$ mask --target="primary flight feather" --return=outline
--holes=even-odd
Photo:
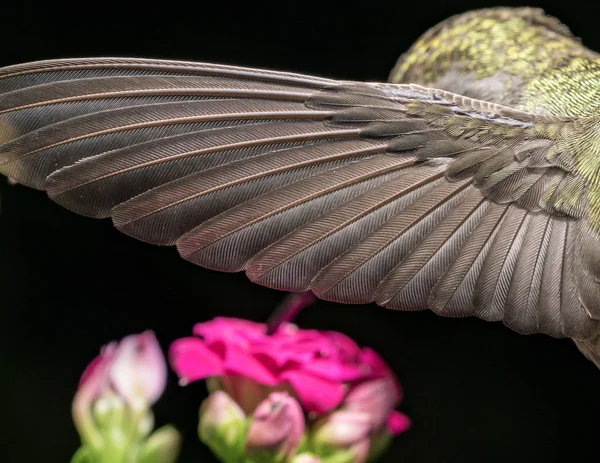
[[[320,298],[343,303],[373,303],[399,310],[430,309],[441,315],[457,317],[473,315],[489,321],[500,321],[516,331],[572,338],[586,355],[600,366],[600,56],[582,46],[561,23],[536,9],[497,9],[475,11],[454,17],[431,29],[399,60],[389,83],[347,82],[286,73],[200,63],[121,58],[63,59],[0,68],[0,172],[22,184],[47,191],[52,199],[74,212],[96,218],[111,217],[118,230],[152,244],[176,246],[182,257],[201,266],[228,272],[245,271],[252,281],[285,291],[312,291]]]

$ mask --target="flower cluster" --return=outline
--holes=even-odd
[[[395,409],[402,399],[401,385],[385,361],[370,348],[360,347],[350,338],[338,332],[301,329],[289,322],[314,296],[306,293],[294,295],[264,324],[239,319],[219,317],[196,325],[191,336],[176,340],[170,347],[170,361],[182,385],[205,379],[209,394],[200,407],[198,433],[200,438],[223,463],[361,463],[375,460],[387,447],[392,437],[405,431],[410,425],[410,419]],[[153,332],[145,332],[105,346],[84,372],[73,405],[73,417],[83,443],[71,463],[174,463],[180,449],[180,435],[172,426],[166,426],[152,433],[153,419],[151,408],[164,391],[167,374],[166,362]]]
[[[377,456],[386,446],[392,436],[409,428],[409,419],[394,409],[400,401],[402,393],[399,383],[386,363],[372,349],[360,347],[344,334],[329,331],[303,330],[290,323],[283,323],[273,334],[268,334],[266,325],[243,320],[222,317],[194,326],[194,336],[177,340],[171,345],[170,356],[172,365],[184,384],[206,378],[211,393],[201,407],[199,432],[202,439],[222,461],[278,462],[327,461],[360,463]]]

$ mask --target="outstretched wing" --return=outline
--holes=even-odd
[[[34,188],[46,190],[52,199],[76,213],[98,218],[111,217],[116,227],[129,235],[154,244],[175,245],[184,258],[202,266],[228,272],[245,271],[254,282],[288,291],[312,290],[320,298],[347,303],[374,302],[393,309],[413,310],[429,308],[446,316],[476,315],[486,320],[499,321],[520,332],[587,338],[596,330],[599,296],[595,277],[598,247],[595,233],[587,224],[586,184],[572,172],[571,157],[556,138],[577,121],[538,117],[508,108],[416,86],[344,82],[291,74],[204,64],[130,59],[78,59],[34,63],[0,69],[0,172]]]

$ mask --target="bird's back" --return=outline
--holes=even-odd
[[[565,25],[536,8],[494,8],[475,11],[452,17],[429,30],[399,59],[390,76],[391,81],[397,83],[414,83],[439,88],[480,99],[496,102],[541,114],[584,116],[600,114],[600,55],[584,47]]]

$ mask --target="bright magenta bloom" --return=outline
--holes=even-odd
[[[258,403],[274,390],[286,390],[294,393],[305,411],[321,414],[331,411],[340,405],[349,391],[356,391],[358,407],[362,407],[363,402],[381,402],[375,420],[378,425],[384,422],[401,397],[400,386],[386,363],[370,348],[361,348],[347,336],[337,332],[310,330],[303,330],[290,323],[283,323],[273,335],[266,335],[266,325],[238,319],[218,317],[211,321],[197,324],[193,331],[196,336],[177,340],[171,345],[170,356],[172,365],[184,383],[212,377],[220,377],[220,386],[238,402],[247,413],[252,412]],[[359,387],[364,381],[385,380],[386,397],[364,398],[370,394]],[[251,403],[247,402],[249,384],[262,388]]]

